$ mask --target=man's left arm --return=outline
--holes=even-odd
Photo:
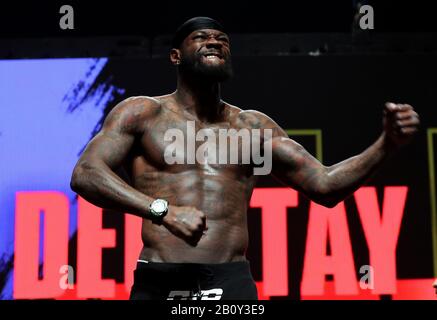
[[[409,143],[418,129],[419,123],[419,116],[410,105],[386,103],[384,108],[383,121],[384,129],[377,141],[360,154],[331,166],[324,166],[299,144],[284,134],[276,135],[272,140],[273,175],[287,185],[303,193],[312,200],[327,207],[333,207],[350,195],[356,190],[374,173],[381,163],[402,146]]]

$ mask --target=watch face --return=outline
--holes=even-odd
[[[165,207],[164,203],[160,201],[160,202],[155,203],[154,206],[154,210],[160,212],[162,212],[165,208]]]
[[[164,212],[166,210],[167,206],[166,202],[162,200],[159,199],[155,201],[152,204],[151,208],[155,213],[160,214]]]

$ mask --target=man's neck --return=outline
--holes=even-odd
[[[224,105],[221,99],[220,90],[220,84],[217,82],[212,82],[204,81],[201,79],[190,79],[186,77],[179,76],[177,89],[175,93],[176,100],[184,110],[195,116],[200,120],[211,122],[219,120],[222,116]]]

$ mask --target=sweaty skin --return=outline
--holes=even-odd
[[[76,168],[75,176],[82,181],[92,176],[89,181],[93,185],[78,191],[85,199],[102,207],[125,209],[129,208],[128,212],[144,217],[147,213],[147,206],[153,199],[162,198],[170,202],[170,211],[167,218],[174,207],[194,207],[206,215],[207,232],[199,234],[200,240],[193,245],[171,233],[166,227],[153,224],[149,219],[143,219],[142,236],[144,247],[141,254],[141,259],[159,262],[167,261],[176,262],[204,262],[215,263],[244,260],[244,256],[248,243],[247,221],[246,214],[249,202],[256,179],[250,164],[167,164],[164,158],[164,150],[171,142],[164,141],[164,135],[167,129],[177,128],[186,133],[187,121],[195,121],[197,130],[210,127],[218,135],[218,129],[260,128],[260,115],[254,111],[243,111],[224,102],[220,119],[213,123],[204,123],[195,119],[184,111],[177,103],[173,95],[152,98],[146,97],[131,98],[115,107],[106,120],[102,131],[89,143]],[[126,184],[113,173],[122,163],[128,168],[134,190],[130,190]],[[126,197],[134,198],[139,193],[148,196],[140,197],[138,205],[142,210],[130,204]],[[283,131],[278,129],[273,132],[286,136]],[[197,142],[197,146],[203,142]]]
[[[384,108],[383,121],[384,130],[376,142],[360,154],[331,166],[325,166],[312,156],[300,145],[294,141],[271,119],[263,113],[251,110],[244,111],[221,100],[219,83],[198,80],[178,72],[178,88],[173,94],[157,97],[132,97],[118,104],[106,118],[102,130],[90,141],[75,167],[71,181],[71,188],[88,201],[100,207],[136,215],[143,218],[142,231],[143,248],[140,255],[141,259],[158,262],[219,263],[245,260],[245,254],[248,244],[247,209],[256,181],[251,164],[187,164],[168,164],[164,158],[164,150],[171,142],[164,139],[166,130],[176,128],[186,133],[187,121],[194,121],[196,131],[207,128],[217,133],[219,129],[272,129],[272,174],[283,183],[299,191],[315,202],[330,207],[343,200],[363,184],[382,162],[401,146],[409,142],[419,126],[419,117],[410,105],[387,103]],[[230,55],[228,38],[221,32],[206,29],[194,32],[185,39],[180,49],[172,49],[171,61],[176,65],[187,56],[207,66],[222,65]],[[169,210],[161,225],[151,223],[148,208],[151,202],[158,198],[166,199],[169,203]],[[126,183],[114,172],[121,166],[126,167],[131,178],[131,184]],[[203,142],[197,142],[197,147]]]

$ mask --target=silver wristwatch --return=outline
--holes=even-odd
[[[162,220],[167,213],[168,211],[168,201],[167,201],[163,199],[155,199],[149,206],[149,211],[151,220],[153,223],[160,224],[162,223]]]

